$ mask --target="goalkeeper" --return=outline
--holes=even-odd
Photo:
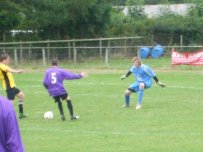
[[[123,107],[129,107],[130,103],[130,94],[134,92],[137,92],[138,94],[138,98],[136,108],[137,110],[141,108],[142,104],[142,101],[144,93],[144,89],[147,89],[151,87],[152,85],[152,78],[154,79],[157,84],[161,87],[165,87],[166,85],[160,82],[153,71],[149,66],[142,64],[141,59],[138,57],[134,57],[133,60],[134,65],[130,68],[130,69],[125,75],[121,76],[121,80],[122,80],[128,77],[132,72],[136,79],[136,81],[128,87],[129,88],[125,90],[125,105],[124,103]]]

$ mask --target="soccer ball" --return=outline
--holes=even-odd
[[[53,113],[52,111],[48,111],[44,113],[44,119],[46,120],[53,119],[54,114]]]

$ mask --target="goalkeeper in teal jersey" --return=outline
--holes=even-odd
[[[146,65],[142,64],[141,59],[138,57],[134,57],[133,60],[134,65],[133,65],[127,73],[121,77],[122,80],[128,77],[131,73],[135,76],[136,80],[135,82],[128,87],[129,88],[125,90],[125,105],[124,103],[123,107],[129,107],[130,101],[130,94],[134,92],[137,92],[138,94],[138,99],[136,107],[136,109],[140,109],[142,105],[142,100],[144,93],[144,89],[150,88],[152,85],[152,77],[158,85],[162,87],[165,87],[165,84],[161,83],[156,76],[156,75],[150,67]]]

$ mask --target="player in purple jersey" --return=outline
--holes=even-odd
[[[12,105],[7,98],[0,97],[0,152],[25,152],[23,144],[21,138],[17,120],[16,115],[14,109]]]
[[[123,75],[121,78],[122,80],[129,76],[132,72],[136,79],[136,81],[128,87],[129,88],[125,90],[125,105],[122,107],[129,107],[130,101],[130,94],[134,92],[138,92],[138,99],[136,107],[136,109],[140,109],[142,104],[142,100],[144,93],[144,89],[150,88],[152,85],[152,77],[158,85],[162,87],[165,87],[165,84],[162,84],[158,79],[156,76],[156,75],[150,67],[141,63],[141,59],[138,57],[134,57],[133,60],[134,65],[131,67],[127,74]]]
[[[67,102],[67,106],[69,110],[71,118],[71,120],[75,120],[79,118],[78,116],[73,114],[73,108],[70,96],[69,95],[65,89],[63,83],[64,80],[67,80],[80,79],[86,76],[86,73],[82,72],[81,74],[76,74],[72,73],[69,71],[57,67],[58,62],[55,60],[53,60],[52,63],[52,67],[46,70],[44,77],[43,83],[44,87],[48,90],[49,94],[53,97],[55,101],[58,105],[58,107],[61,117],[62,121],[65,121],[65,118],[63,110],[62,101],[63,100],[65,100]]]

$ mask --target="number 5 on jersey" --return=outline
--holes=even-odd
[[[58,81],[57,80],[56,73],[51,73],[51,83],[54,84]]]

